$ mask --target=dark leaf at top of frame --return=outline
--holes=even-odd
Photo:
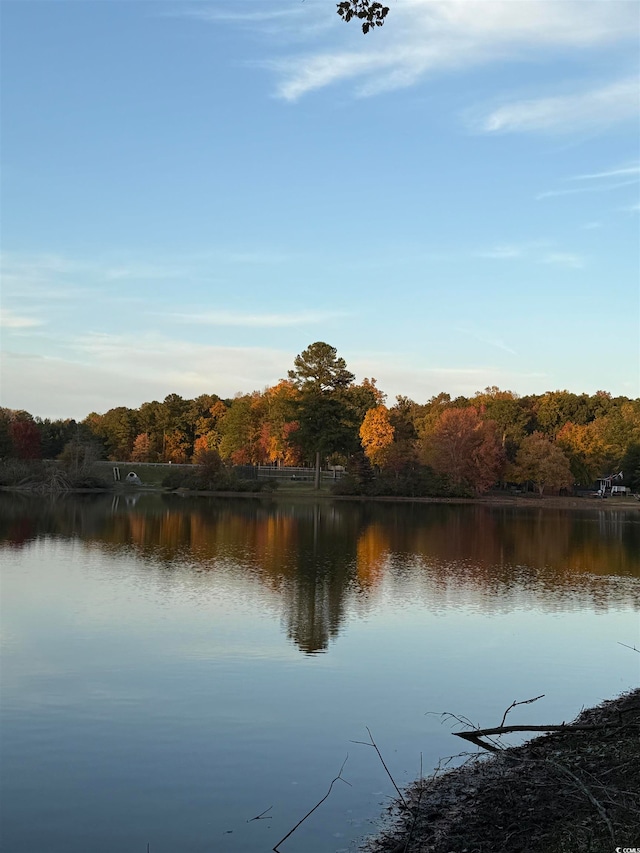
[[[342,0],[337,5],[337,12],[344,21],[349,22],[354,16],[363,21],[362,29],[365,34],[371,29],[377,26],[382,26],[389,11],[389,7],[383,6],[380,2],[368,0]]]

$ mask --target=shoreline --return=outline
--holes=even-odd
[[[499,853],[568,853],[584,849],[594,853],[610,853],[617,848],[640,848],[640,775],[637,771],[640,761],[640,687],[579,713],[574,723],[585,728],[553,732],[532,739],[521,745],[471,757],[460,767],[411,783],[403,793],[408,809],[391,806],[378,833],[360,843],[361,853]]]
[[[640,511],[640,500],[633,497],[598,498],[592,497],[537,495],[503,495],[491,494],[470,498],[434,496],[382,496],[334,495],[327,491],[300,491],[286,488],[274,491],[199,491],[187,489],[170,489],[144,485],[140,486],[110,486],[106,489],[86,488],[56,490],[43,490],[36,487],[0,486],[0,491],[38,496],[50,496],[77,494],[109,495],[118,494],[140,495],[145,494],[160,494],[190,497],[243,498],[274,500],[285,499],[299,499],[307,501],[344,501],[360,503],[409,503],[455,505],[549,509],[613,511],[622,509]]]

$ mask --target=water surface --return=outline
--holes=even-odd
[[[474,506],[186,499],[175,496],[34,498],[0,493],[0,558],[2,562],[2,849],[8,853],[111,853],[124,850],[157,853],[267,852],[322,797],[348,754],[343,774],[352,787],[338,783],[326,803],[283,845],[283,850],[319,853],[350,850],[368,832],[393,791],[373,750],[357,743],[371,730],[399,784],[417,776],[421,758],[426,771],[462,747],[438,714],[450,710],[483,725],[497,725],[510,702],[545,693],[543,701],[512,712],[512,722],[555,723],[638,683],[638,656],[618,643],[637,644],[640,601],[640,512],[632,511],[514,509]],[[265,820],[250,820],[270,807]]]

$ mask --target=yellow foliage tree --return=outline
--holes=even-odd
[[[380,405],[367,411],[359,431],[360,438],[364,450],[372,465],[383,466],[388,449],[393,443],[395,432],[389,418],[389,412],[386,406]]]

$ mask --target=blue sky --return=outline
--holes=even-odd
[[[188,398],[210,392],[224,397],[263,388],[285,376],[296,354],[318,339],[335,346],[359,379],[374,376],[391,401],[402,393],[421,403],[440,391],[469,395],[491,384],[523,394],[559,389],[640,396],[640,246],[639,3],[634,0],[504,0],[391,0],[386,26],[368,35],[338,19],[333,0],[184,0],[157,2],[2,0],[2,405],[47,417],[75,417],[178,393]]]

